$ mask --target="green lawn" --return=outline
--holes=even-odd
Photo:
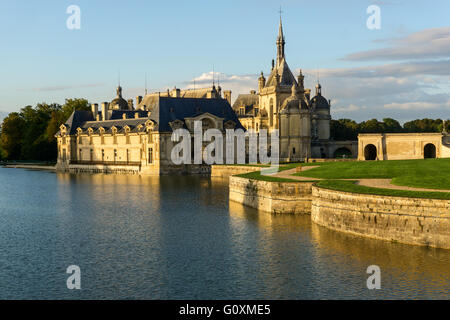
[[[270,175],[261,175],[260,171],[257,171],[253,172],[237,175],[238,177],[242,177],[250,179],[257,180],[273,182],[306,182],[297,180],[284,178],[274,177]],[[278,172],[287,170],[292,169],[302,164],[300,163],[291,163],[287,164],[280,164],[279,169],[278,167]],[[263,167],[262,164],[261,167]],[[267,167],[269,166],[264,166]]]
[[[369,194],[391,196],[418,198],[441,199],[450,200],[450,193],[446,192],[425,192],[402,190],[375,188],[363,186],[355,185],[355,181],[343,180],[322,180],[315,185],[323,188],[341,191],[363,194]]]
[[[293,175],[326,179],[353,179],[376,178],[393,178],[392,183],[396,185],[415,187],[419,188],[442,189],[446,189],[450,190],[450,159],[427,159],[423,160],[402,160],[380,161],[337,162],[329,162],[309,164],[307,165],[317,165],[320,167],[303,172],[296,173]],[[362,186],[356,186],[358,189]]]

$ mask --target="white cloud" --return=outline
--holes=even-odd
[[[350,54],[344,57],[343,60],[357,61],[380,60],[399,60],[412,59],[435,58],[448,58],[450,55],[450,27],[442,27],[440,28],[435,28],[422,30],[401,38],[384,40],[384,42],[390,43],[393,46],[385,48],[365,51]]]
[[[430,102],[424,101],[411,102],[399,103],[395,103],[385,104],[384,107],[386,109],[412,110],[436,109],[445,109],[450,108],[450,99],[445,102],[441,103]]]
[[[252,90],[257,90],[257,74],[247,75],[233,75],[222,73],[214,72],[214,80],[216,87],[219,83],[223,90],[232,90],[232,103],[235,101],[239,94],[248,93]],[[186,82],[187,84],[186,88],[190,89],[195,88],[208,87],[212,86],[213,80],[213,71],[203,73],[199,76]]]
[[[344,113],[358,111],[368,108],[365,106],[360,106],[362,107],[352,104],[348,105],[350,106],[344,107],[333,107],[333,112],[338,113]]]

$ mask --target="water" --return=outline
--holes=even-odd
[[[17,169],[0,168],[0,299],[279,299],[359,299],[448,298],[450,287],[450,250],[432,249],[361,238],[328,230],[311,223],[308,216],[289,216],[264,214],[229,201],[226,181],[201,177],[148,177],[117,175],[75,175]],[[81,290],[68,290],[66,286],[66,267],[74,264],[81,268]],[[374,264],[381,268],[381,290],[368,290],[366,268]]]

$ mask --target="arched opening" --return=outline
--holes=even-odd
[[[370,144],[366,146],[364,150],[364,154],[365,160],[376,160],[377,158],[377,148],[372,144]]]
[[[334,158],[350,158],[352,157],[352,153],[349,149],[345,147],[342,147],[335,150],[334,154]]]
[[[430,158],[436,158],[436,148],[434,144],[430,143],[428,144],[426,144],[424,148],[424,157],[425,159]]]

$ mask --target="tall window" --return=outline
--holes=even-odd
[[[102,162],[104,162],[105,158],[105,153],[104,149],[101,150]]]
[[[152,164],[153,162],[153,148],[149,148],[148,151],[148,163]]]
[[[118,150],[114,149],[114,162],[118,161],[117,160],[117,151]]]
[[[92,163],[93,159],[93,149],[90,149],[90,160]]]
[[[126,158],[127,164],[129,162],[130,158],[130,154],[129,149],[126,149]]]
[[[269,124],[272,128],[273,124],[273,120],[274,106],[273,99],[270,99],[269,114]]]

